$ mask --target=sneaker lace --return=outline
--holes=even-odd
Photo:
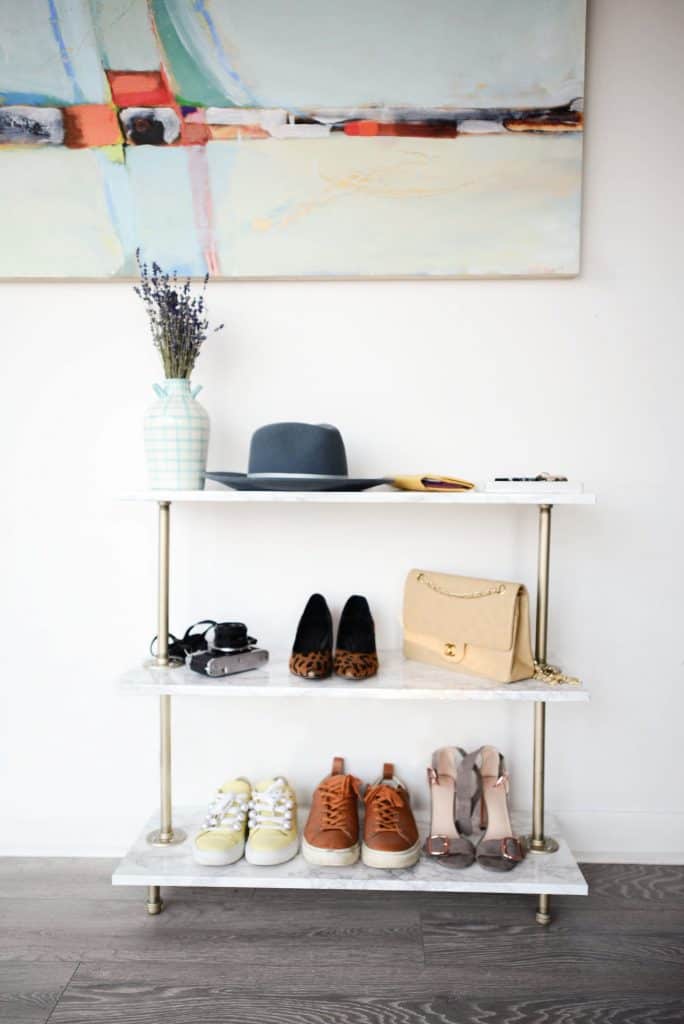
[[[211,829],[220,827],[240,831],[244,828],[249,802],[246,795],[242,793],[226,793],[219,791],[212,800],[209,805],[204,822],[204,828]]]
[[[327,829],[344,829],[347,823],[348,803],[350,799],[357,800],[362,786],[359,779],[352,775],[334,775],[325,780],[319,785],[318,790],[322,805],[322,828]]]
[[[294,802],[291,794],[282,781],[276,780],[267,790],[253,792],[252,799],[249,804],[249,814],[248,823],[251,831],[260,828],[288,832],[291,828]]]
[[[394,787],[379,783],[369,787],[364,799],[367,809],[372,806],[377,818],[378,831],[398,831],[398,811],[404,804],[401,796]]]

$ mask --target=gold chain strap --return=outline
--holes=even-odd
[[[500,595],[504,593],[506,589],[505,584],[499,583],[485,591],[462,594],[448,591],[440,587],[433,583],[425,577],[425,573],[419,572],[417,576],[417,582],[422,584],[440,595],[460,599],[471,599],[484,598],[490,596]]]
[[[576,685],[581,685],[579,678],[567,675],[560,671],[558,667],[546,664],[542,664],[536,661],[534,663],[534,679],[548,684],[552,686],[561,684]]]

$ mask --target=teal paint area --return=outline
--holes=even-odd
[[[171,73],[178,97],[185,103],[201,106],[229,106],[233,104],[227,97],[225,91],[207,67],[205,62],[196,55],[197,46],[191,34],[183,31],[185,23],[177,14],[177,5],[159,0],[150,0],[157,30],[164,53],[165,62]]]

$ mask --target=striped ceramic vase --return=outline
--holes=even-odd
[[[153,385],[158,399],[147,411],[144,422],[145,452],[151,489],[195,490],[204,488],[209,436],[209,418],[204,408],[195,398],[202,387],[191,388],[189,379],[166,379],[164,383]]]

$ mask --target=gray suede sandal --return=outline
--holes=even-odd
[[[521,841],[513,832],[507,798],[509,789],[508,777],[503,756],[493,746],[483,746],[475,754],[482,787],[482,821],[486,830],[476,850],[476,860],[482,867],[498,871],[510,871],[525,857],[525,849]]]
[[[469,867],[475,859],[475,850],[471,842],[463,836],[472,833],[472,814],[479,795],[479,784],[472,757],[459,747],[443,747],[433,753],[432,766],[428,768],[428,780],[431,798],[431,810],[430,833],[422,848],[428,856],[438,858],[445,866],[457,868]]]

